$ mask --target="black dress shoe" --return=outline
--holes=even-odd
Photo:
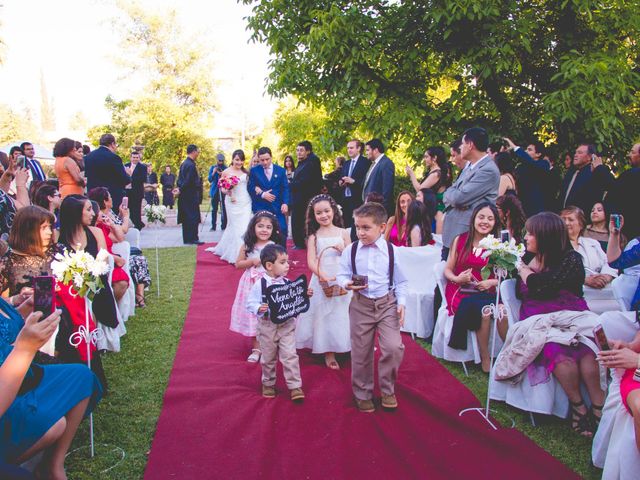
[[[210,229],[210,231],[216,231],[216,227],[214,226],[213,225]]]

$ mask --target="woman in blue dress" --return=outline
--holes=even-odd
[[[43,450],[44,454],[37,470],[42,478],[65,479],[64,460],[82,418],[91,411],[102,395],[101,387],[97,378],[86,366],[79,364],[39,365],[31,362],[36,352],[54,331],[59,321],[59,310],[39,323],[40,312],[29,314],[25,322],[17,309],[0,297],[0,473],[11,468],[6,464],[20,464]],[[19,307],[21,311],[31,309],[32,301],[32,297]],[[21,301],[21,295],[13,297]]]

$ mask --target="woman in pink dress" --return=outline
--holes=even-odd
[[[389,218],[387,224],[387,228],[385,232],[385,239],[396,246],[407,246],[407,240],[408,236],[406,226],[407,210],[409,205],[415,198],[411,192],[407,191],[402,191],[398,196],[396,202],[395,215]]]

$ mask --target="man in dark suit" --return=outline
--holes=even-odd
[[[602,160],[596,153],[595,145],[584,143],[578,146],[575,152],[572,165],[565,175],[560,194],[559,201],[561,208],[573,205],[579,207],[588,216],[594,204],[602,200],[606,192],[610,190],[614,179],[608,168],[602,164]]]
[[[26,158],[25,163],[25,168],[29,168],[31,172],[33,181],[46,181],[46,175],[39,161],[35,157],[35,150],[34,145],[28,142],[24,142],[19,146]]]
[[[363,204],[362,192],[365,178],[371,164],[369,160],[362,155],[363,144],[360,140],[352,139],[347,144],[347,152],[350,159],[343,165],[342,172],[342,177],[339,184],[343,188],[342,203],[342,214],[346,228],[353,226],[353,211]]]
[[[190,144],[187,148],[187,157],[181,164],[177,181],[177,188],[174,192],[178,195],[178,210],[177,220],[182,226],[183,244],[191,244],[200,245],[204,243],[198,239],[198,225],[201,221],[200,212],[200,206],[202,195],[202,180],[197,170],[195,162],[201,152],[196,145]]]
[[[305,217],[308,204],[311,198],[320,193],[322,185],[322,172],[320,160],[313,152],[311,143],[308,141],[302,141],[297,145],[296,152],[298,163],[293,178],[290,183],[291,197],[291,210],[292,236],[296,248],[301,249],[306,248],[305,239]]]
[[[261,147],[257,152],[260,164],[250,169],[248,188],[252,201],[252,210],[254,213],[264,210],[271,212],[277,217],[283,237],[283,245],[286,245],[287,233],[287,221],[286,216],[288,212],[288,204],[290,199],[289,184],[286,175],[286,170],[282,167],[273,164],[272,159],[272,151],[267,147]]]
[[[135,227],[140,230],[146,225],[142,222],[141,215],[142,201],[144,197],[144,185],[147,175],[147,170],[145,165],[141,161],[141,154],[137,151],[133,151],[130,155],[130,162],[125,165],[131,172],[131,184],[125,188],[129,199],[130,218]]]
[[[362,200],[364,201],[369,193],[374,192],[381,194],[384,199],[384,205],[388,215],[393,215],[395,209],[394,205],[395,201],[394,196],[395,168],[393,163],[384,153],[385,149],[383,144],[379,139],[375,138],[366,143],[365,147],[366,155],[371,164],[364,181],[363,186]]]
[[[225,230],[227,222],[225,203],[225,196],[217,185],[221,174],[226,168],[224,154],[220,153],[216,155],[216,163],[209,168],[208,178],[210,185],[210,198],[212,215],[211,226],[210,230],[215,231],[216,229],[218,207],[220,207],[221,213],[221,229]]]
[[[614,213],[621,213],[624,217],[623,234],[630,240],[636,237],[640,236],[640,202],[640,143],[636,143],[631,149],[629,156],[631,168],[621,173],[606,198],[610,211]]]
[[[543,143],[536,141],[532,142],[527,146],[526,150],[516,145],[508,138],[504,138],[508,146],[521,161],[515,171],[517,180],[518,196],[521,200],[523,209],[527,217],[529,217],[541,212],[548,210],[552,203],[547,197],[548,191],[546,187],[550,178],[549,172],[551,167],[548,162],[544,160],[545,149]]]
[[[122,159],[115,153],[118,147],[115,138],[112,134],[103,134],[100,139],[100,146],[85,156],[85,173],[87,180],[87,192],[96,187],[104,187],[109,190],[113,204],[113,211],[117,213],[125,193],[125,186],[131,182],[130,172],[126,172]]]

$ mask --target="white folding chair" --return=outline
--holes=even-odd
[[[113,253],[118,255],[125,260],[125,265],[122,267],[129,277],[129,285],[125,294],[118,302],[118,307],[124,321],[127,321],[129,317],[135,315],[135,286],[131,277],[130,268],[130,244],[126,241],[114,243],[112,247]]]
[[[125,241],[129,242],[129,243],[131,247],[140,248],[140,231],[137,229],[132,227],[130,228],[129,228],[127,233],[125,236]]]
[[[476,335],[475,332],[469,331],[467,334],[467,346],[466,350],[460,350],[449,347],[449,342],[453,325],[454,317],[448,314],[447,304],[445,294],[446,280],[444,276],[444,270],[447,262],[442,261],[434,266],[434,275],[442,297],[442,303],[439,310],[433,336],[432,353],[435,357],[455,362],[461,362],[466,373],[468,374],[465,362],[472,361],[479,365],[481,361]],[[499,336],[496,336],[496,344],[495,355],[499,353],[503,343]],[[491,332],[489,338],[493,338]]]
[[[640,279],[637,275],[622,274],[613,280],[611,284],[615,300],[617,301],[622,311],[627,311],[631,310],[631,303]]]
[[[122,316],[116,303],[116,311],[118,323],[118,326],[114,328],[108,327],[97,321],[96,322],[97,329],[102,332],[98,337],[97,346],[98,350],[106,350],[116,352],[120,352],[120,337],[126,333],[126,328],[122,319]],[[114,265],[113,257],[109,254],[108,259],[109,266],[108,283],[112,284],[112,276]],[[90,309],[92,309],[92,305],[90,305]]]
[[[422,338],[427,338],[432,334],[434,326],[434,316],[433,312],[434,292],[436,285],[435,278],[431,275],[425,275],[425,272],[433,272],[433,266],[440,261],[440,249],[432,245],[412,248],[408,247],[396,248],[399,264],[403,266],[402,271],[408,282],[404,325],[401,330]]]

